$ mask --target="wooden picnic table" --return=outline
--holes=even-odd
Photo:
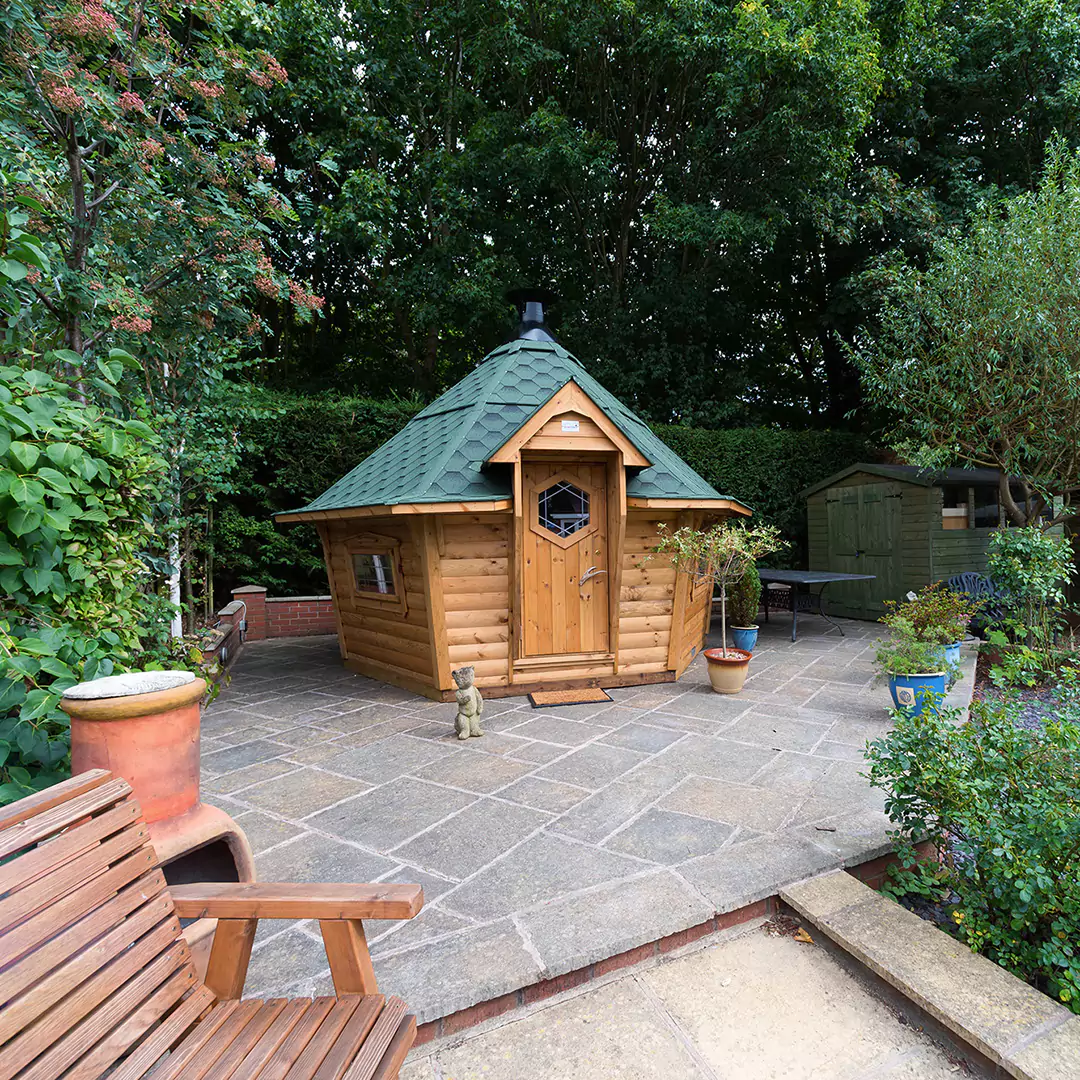
[[[764,588],[765,621],[769,622],[769,584],[780,584],[790,587],[792,617],[791,638],[793,642],[797,640],[798,615],[800,611],[822,617],[844,635],[843,628],[829,617],[824,608],[824,592],[831,582],[865,581],[874,579],[877,575],[856,574],[827,571],[795,570],[776,570],[759,568],[759,576]],[[821,586],[815,593],[812,586]]]

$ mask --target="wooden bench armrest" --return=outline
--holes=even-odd
[[[419,913],[424,902],[421,885],[402,884],[301,884],[214,882],[171,886],[170,890],[177,914],[180,918],[257,919],[316,919],[322,921],[372,919],[409,919]]]

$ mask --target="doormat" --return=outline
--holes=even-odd
[[[528,694],[529,700],[534,708],[602,702],[615,700],[604,690],[599,688],[582,688],[584,689],[542,691]]]

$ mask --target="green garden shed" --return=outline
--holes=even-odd
[[[805,489],[800,495],[807,500],[809,569],[875,575],[872,581],[832,584],[828,596],[829,613],[846,617],[877,620],[885,612],[884,601],[901,599],[907,592],[967,571],[985,572],[988,538],[1003,519],[999,493],[999,472],[988,469],[952,469],[933,471],[912,466],[857,463]]]

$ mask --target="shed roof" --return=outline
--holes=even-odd
[[[483,464],[540,408],[568,382],[575,382],[652,465],[627,478],[627,494],[630,498],[724,500],[722,496],[652,432],[648,425],[602,387],[568,351],[554,341],[515,339],[492,351],[474,370],[419,413],[398,433],[307,506],[280,516],[383,505],[496,501],[512,498],[512,478],[510,466]]]
[[[865,473],[924,487],[948,485],[953,486],[998,486],[1000,474],[996,469],[968,469],[954,468],[933,470],[917,466],[868,463],[864,462],[852,465],[800,491],[800,498],[806,498],[856,473]]]

